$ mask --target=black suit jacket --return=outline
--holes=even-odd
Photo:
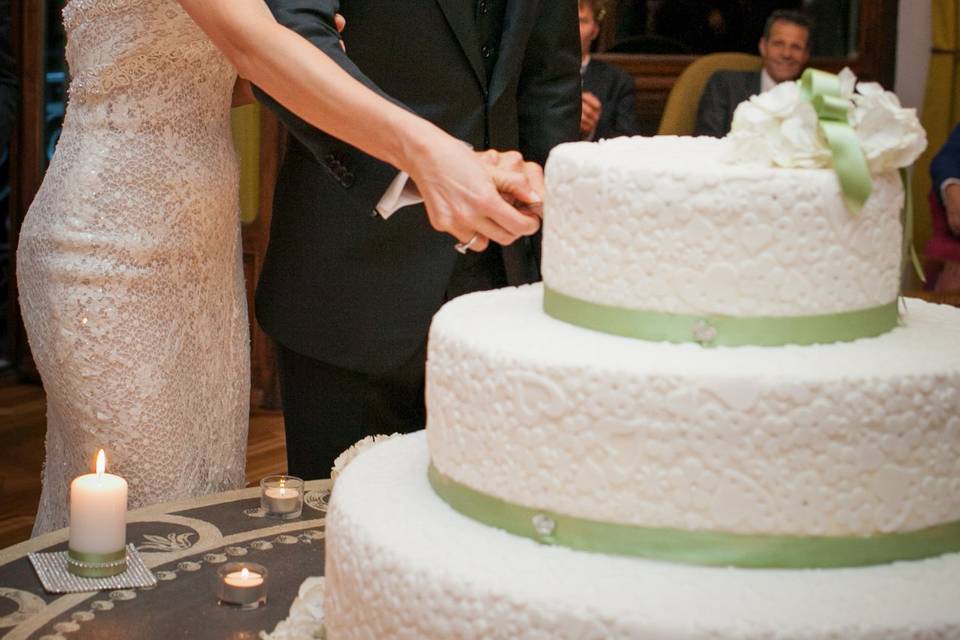
[[[582,82],[583,90],[591,92],[598,98],[602,106],[601,114],[593,139],[614,138],[612,137],[639,135],[636,88],[632,77],[625,71],[618,67],[592,58],[583,73]]]
[[[735,109],[743,101],[761,92],[761,71],[738,71],[722,70],[714,73],[709,79],[700,100],[694,135],[705,135],[717,137],[723,137],[729,132]]]
[[[422,206],[404,208],[385,221],[373,212],[397,170],[307,125],[261,92],[257,97],[275,111],[293,134],[277,182],[270,241],[256,296],[256,316],[268,334],[292,350],[346,369],[374,374],[402,364],[424,343],[431,317],[441,305],[457,258],[450,235],[433,230]],[[578,138],[580,101],[577,0],[509,0],[498,59],[491,80],[487,80],[474,23],[473,2],[449,0],[267,0],[278,21],[307,38],[355,77],[477,148],[518,149],[529,159],[543,163],[553,145]],[[502,250],[509,283],[534,281],[539,275],[529,242],[525,238]],[[340,10],[348,22],[344,37],[349,55],[342,53],[332,18]]]

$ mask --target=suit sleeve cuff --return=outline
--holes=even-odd
[[[949,186],[956,184],[960,184],[960,178],[951,177],[946,179],[940,184],[939,189],[941,199],[942,203],[946,201],[946,191]]]

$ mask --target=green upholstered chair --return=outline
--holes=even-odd
[[[753,71],[761,69],[762,63],[760,56],[739,53],[715,53],[702,56],[696,60],[683,71],[670,91],[658,131],[658,135],[691,135],[694,129],[700,97],[710,76],[717,70]]]

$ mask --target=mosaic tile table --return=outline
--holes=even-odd
[[[6,640],[95,640],[177,638],[255,640],[261,630],[270,631],[284,618],[304,578],[323,574],[324,520],[330,484],[328,480],[309,481],[301,518],[284,522],[264,518],[259,508],[259,488],[251,488],[132,511],[128,518],[127,540],[134,545],[158,580],[156,588],[59,595],[45,593],[26,555],[31,552],[65,550],[68,530],[56,531],[0,551],[0,636]],[[251,612],[217,605],[215,591],[217,566],[237,559],[264,564],[269,573],[267,605]]]

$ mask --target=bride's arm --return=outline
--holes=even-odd
[[[366,88],[327,55],[304,38],[277,23],[262,0],[179,0],[182,6],[236,67],[237,72],[308,123],[410,174],[423,196],[433,226],[466,242],[476,232],[503,244],[508,244],[519,235],[528,235],[536,230],[538,222],[505,203],[473,152],[437,127]],[[486,242],[476,242],[473,246],[482,251]],[[336,38],[336,31],[331,21],[329,28]]]

